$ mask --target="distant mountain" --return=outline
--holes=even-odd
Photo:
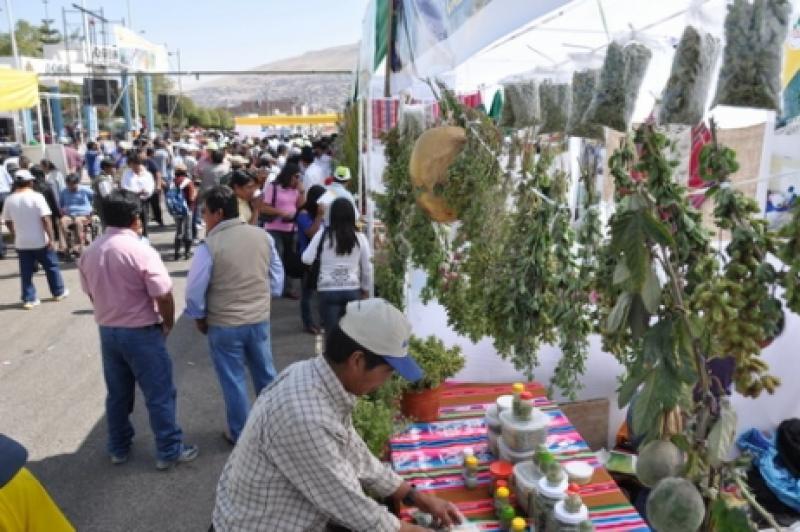
[[[352,92],[353,75],[316,74],[312,75],[240,75],[224,76],[186,91],[198,104],[215,107],[236,107],[244,102],[263,101],[292,102],[298,106],[307,105],[311,112],[322,112],[328,110],[340,110]],[[252,70],[356,70],[359,51],[359,43],[306,52],[299,56],[279,60],[253,68]]]

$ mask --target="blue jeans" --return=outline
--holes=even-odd
[[[165,338],[159,325],[137,328],[99,326],[104,376],[107,388],[106,411],[108,430],[108,450],[114,456],[125,456],[129,451],[135,431],[129,419],[134,407],[135,387],[137,381],[144,396],[148,411],[151,428],[154,433],[158,460],[176,460],[182,450],[182,432],[176,421],[176,391],[172,376],[172,364],[165,345]]]
[[[361,290],[333,290],[331,291],[319,291],[320,313],[327,336],[329,335],[345,312],[347,303],[361,298]]]
[[[207,333],[211,357],[219,379],[226,408],[226,415],[228,427],[231,437],[236,441],[244,427],[250,406],[245,378],[245,362],[249,368],[256,396],[272,382],[276,374],[272,359],[270,329],[270,323],[267,321],[258,323],[239,326],[209,326]]]
[[[0,258],[4,258],[7,251],[5,241],[3,237],[4,235],[0,232]],[[0,210],[1,212],[6,199],[10,195],[6,192],[2,192],[0,195]]]
[[[19,263],[22,293],[21,298],[23,302],[34,302],[37,298],[36,291],[33,281],[34,266],[37,262],[41,265],[45,272],[51,295],[55,297],[62,295],[65,290],[63,279],[59,268],[59,264],[56,252],[52,249],[46,247],[38,249],[18,249],[17,252]]]

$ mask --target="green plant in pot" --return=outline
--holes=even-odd
[[[409,343],[409,351],[424,372],[424,377],[416,383],[404,383],[403,388],[403,395],[401,401],[401,410],[404,416],[423,422],[431,422],[437,420],[440,403],[441,386],[445,380],[452,377],[462,369],[465,363],[460,348],[456,346],[448,349],[441,340],[433,336],[423,339],[412,337]]]

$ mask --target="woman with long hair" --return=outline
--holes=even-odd
[[[355,212],[349,200],[345,198],[337,198],[330,207],[330,226],[322,231],[318,231],[302,256],[303,263],[311,266],[319,256],[319,274],[317,284],[320,302],[320,312],[326,332],[332,331],[345,311],[346,306],[350,301],[368,297],[369,289],[372,283],[373,271],[369,243],[365,235],[357,231],[355,224]]]
[[[295,217],[298,210],[304,203],[304,194],[301,179],[301,172],[297,165],[287,163],[278,175],[274,181],[265,185],[261,196],[262,200],[261,212],[269,216],[265,228],[273,238],[286,270],[287,277],[297,278],[302,276],[302,272],[291,271],[294,264],[300,262],[296,260],[295,249]],[[284,296],[294,299],[298,298],[297,294],[291,290],[289,279],[287,279]]]
[[[318,204],[318,200],[327,190],[321,185],[314,185],[308,190],[305,202],[298,213],[296,220],[298,228],[297,237],[297,246],[298,254],[302,255],[308,247],[310,241],[323,225],[324,213],[324,206]],[[311,334],[319,334],[320,329],[314,322],[311,309],[311,300],[315,290],[309,286],[309,267],[306,265],[301,285],[301,317],[305,331]]]

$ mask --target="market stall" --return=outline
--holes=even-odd
[[[41,153],[44,157],[43,128],[41,106],[39,98],[38,77],[36,73],[6,68],[0,68],[0,86],[4,87],[0,94],[0,112],[15,112],[33,108],[37,108],[38,128],[42,139],[41,146]],[[35,139],[29,138],[27,143],[31,143]]]
[[[377,2],[367,16],[359,79],[362,169],[368,198],[375,192],[376,209],[368,205],[368,219],[379,218],[376,282],[378,293],[406,310],[418,336],[431,334],[465,352],[466,365],[455,378],[473,382],[515,381],[533,377],[548,384],[551,399],[611,398],[613,403],[608,443],[627,416],[626,430],[689,462],[682,474],[672,468],[657,497],[679,494],[685,504],[714,506],[718,519],[739,519],[734,501],[763,514],[743,482],[733,442],[747,428],[774,430],[779,421],[799,415],[800,390],[791,384],[790,347],[798,341],[796,237],[800,220],[790,183],[800,176],[786,160],[797,130],[793,107],[784,103],[796,73],[782,62],[797,36],[789,32],[799,12],[790,2],[702,1],[644,4],[624,1],[550,3],[529,18],[518,17],[519,2],[464,2],[450,12],[409,0],[389,3],[394,27],[371,24],[386,3]],[[713,529],[713,520],[698,509],[680,530]],[[783,229],[763,215],[781,207]],[[771,196],[777,179],[787,194]],[[731,489],[732,500],[718,497],[721,488]],[[385,51],[378,46],[384,32],[390,36]],[[662,460],[650,446],[649,461]],[[654,502],[653,519],[663,518]],[[493,24],[476,24],[491,15]]]

